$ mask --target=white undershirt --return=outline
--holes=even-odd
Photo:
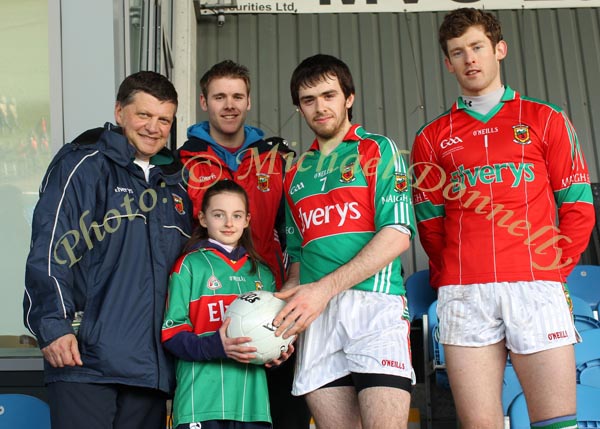
[[[461,97],[468,109],[476,112],[480,114],[485,115],[491,111],[501,100],[505,90],[504,86],[501,86],[500,88],[490,93],[484,95],[478,96],[470,96],[462,95]]]
[[[218,245],[230,253],[232,253],[232,251],[238,246],[233,246],[224,244],[215,239],[209,238],[208,241]]]
[[[149,180],[150,169],[154,167],[149,161],[142,160],[135,157],[134,162],[134,163],[140,167],[143,171],[147,183]]]

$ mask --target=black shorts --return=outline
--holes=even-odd
[[[387,387],[396,388],[407,391],[408,393],[412,393],[412,380],[408,378],[404,377],[387,374],[355,373],[350,373],[319,388],[322,389],[332,387],[343,387],[345,386],[354,387],[358,393],[363,390],[372,387]]]

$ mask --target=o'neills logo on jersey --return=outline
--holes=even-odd
[[[257,188],[262,192],[266,192],[270,191],[270,176],[267,174],[266,174],[261,173],[257,174]]]
[[[221,288],[222,286],[220,281],[213,275],[211,275],[207,282],[207,288],[211,290],[215,290]]]
[[[529,126],[522,124],[518,124],[520,125],[513,126],[514,140],[515,143],[526,145],[531,143],[530,137]]]
[[[351,163],[344,166],[341,169],[341,173],[340,182],[345,183],[349,183],[354,181],[355,180],[354,169],[354,163]]]
[[[355,220],[361,218],[361,214],[358,209],[359,205],[358,202],[347,202],[342,205],[338,204],[325,206],[312,209],[306,213],[300,207],[299,211],[302,227],[302,234],[313,226],[332,225],[330,226],[340,227],[344,226],[348,220]]]

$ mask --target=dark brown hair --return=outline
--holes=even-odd
[[[139,92],[144,92],[163,102],[170,102],[178,106],[178,95],[172,83],[164,76],[158,73],[151,71],[141,71],[130,75],[124,79],[120,86],[117,94],[116,101],[123,107],[128,105],[133,102],[133,97]]]
[[[490,40],[494,49],[498,43],[503,39],[500,21],[491,13],[486,11],[473,8],[459,8],[448,13],[445,17],[439,29],[439,43],[446,57],[449,56],[447,45],[448,40],[462,36],[471,26],[480,26]]]
[[[203,95],[206,99],[208,96],[208,88],[213,79],[224,78],[241,79],[245,82],[247,89],[247,94],[250,94],[250,77],[248,68],[231,60],[225,60],[212,66],[201,78],[199,83]]]
[[[295,106],[299,106],[299,90],[301,86],[312,87],[329,77],[337,77],[341,88],[346,99],[356,92],[352,76],[348,66],[344,62],[337,58],[330,55],[318,54],[305,59],[297,66],[292,75],[290,83],[290,90],[293,103]],[[348,110],[348,119],[352,120],[352,106]]]
[[[244,201],[246,213],[249,213],[249,203],[247,194],[243,188],[238,184],[230,180],[221,180],[216,182],[206,190],[204,194],[201,207],[201,211],[206,213],[210,203],[211,198],[222,193],[230,193],[239,195]],[[244,247],[248,255],[252,265],[251,272],[256,272],[257,262],[267,265],[263,259],[259,256],[254,247],[251,235],[250,225],[244,229],[238,244]],[[190,252],[198,242],[209,238],[207,229],[201,225],[198,225],[187,242],[184,247],[183,254]]]

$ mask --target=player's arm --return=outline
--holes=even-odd
[[[290,264],[288,270],[288,274],[287,279],[282,288],[281,291],[284,291],[299,285],[300,283],[300,273],[299,275],[300,267],[300,262],[294,262]]]
[[[414,175],[412,189],[414,209],[416,218],[420,241],[430,260],[430,274],[432,286],[436,284],[436,279],[441,269],[441,256],[445,241],[445,230],[444,225],[445,209],[443,193],[445,182],[442,169],[437,163],[435,153],[432,145],[426,134],[422,132],[416,136],[411,153],[411,163]]]
[[[281,290],[283,291],[299,285],[300,283],[300,258],[302,238],[297,220],[293,216],[291,208],[293,201],[289,193],[288,185],[284,187],[285,197],[285,203],[284,207],[285,211],[285,222],[286,226],[285,230],[286,238],[286,251],[289,261],[287,276],[286,280]],[[286,180],[291,180],[291,177],[286,175]]]
[[[556,243],[562,254],[559,262],[561,269],[565,276],[570,273],[588,244],[595,220],[592,191],[590,185],[588,168],[574,127],[563,112],[553,112],[549,129],[547,163],[551,184],[558,209],[558,213],[560,234]]]
[[[348,262],[316,282],[302,285],[285,291],[279,297],[289,302],[274,320],[279,327],[277,333],[282,333],[294,321],[294,326],[284,334],[288,336],[301,332],[307,328],[325,308],[331,298],[340,293],[371,277],[401,255],[410,245],[410,235],[396,228],[400,225],[412,232],[414,224],[405,164],[393,141],[385,139],[376,144],[364,145],[368,148],[361,154],[365,160],[375,159],[379,162],[367,162],[362,167],[372,193],[375,215],[374,224],[377,232],[360,252]]]
[[[379,231],[363,249],[350,261],[318,281],[291,288],[277,294],[278,297],[289,302],[274,320],[274,324],[279,327],[276,334],[280,335],[294,322],[293,326],[283,335],[287,337],[302,332],[321,314],[332,297],[348,289],[372,276],[394,260],[410,246],[410,236],[395,229],[386,227]]]

